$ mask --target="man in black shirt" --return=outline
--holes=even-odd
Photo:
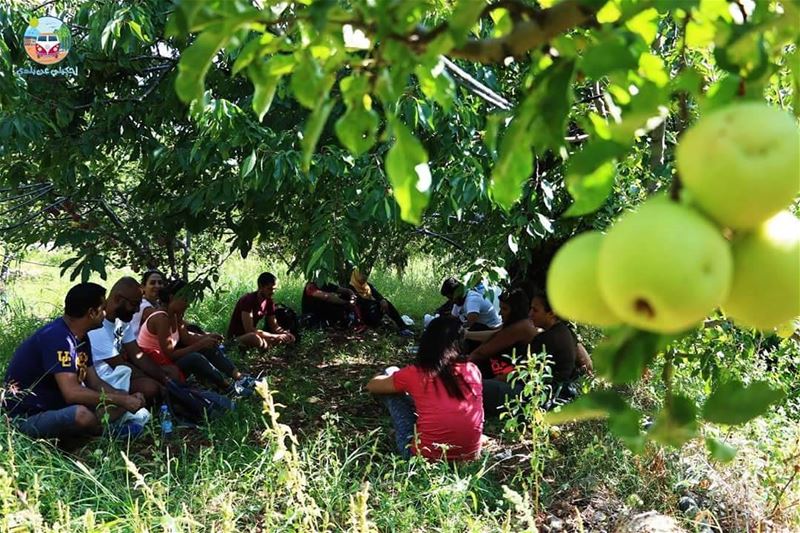
[[[574,378],[578,356],[578,348],[577,339],[567,325],[555,314],[550,306],[545,293],[541,292],[533,296],[529,315],[535,326],[542,330],[533,340],[530,345],[530,354],[539,354],[545,351],[548,355],[551,371],[551,377],[547,380],[553,389],[557,389],[559,385],[567,383]],[[524,384],[518,382],[513,386],[505,381],[496,379],[485,379],[483,383],[483,397],[485,416],[497,416],[508,398],[517,397],[521,394]]]

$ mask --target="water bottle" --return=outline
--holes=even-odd
[[[161,427],[162,439],[168,440],[172,437],[173,431],[173,424],[168,406],[166,404],[162,404],[160,411]]]

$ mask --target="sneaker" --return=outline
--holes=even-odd
[[[253,394],[255,386],[255,379],[248,375],[244,375],[233,384],[233,392],[238,396],[249,396]]]
[[[406,328],[399,331],[399,336],[408,338],[413,337],[414,337],[414,332],[409,329]]]
[[[109,430],[110,435],[117,440],[125,440],[134,439],[141,435],[144,430],[144,426],[134,422],[129,422],[113,426]]]

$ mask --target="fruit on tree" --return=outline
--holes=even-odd
[[[550,303],[557,315],[578,322],[600,326],[610,326],[621,322],[606,303],[601,294],[598,282],[598,258],[603,236],[600,232],[590,231],[579,235],[571,239],[558,250],[549,267],[547,278],[547,292]]]
[[[763,330],[770,330],[800,315],[800,221],[788,211],[784,211],[770,219],[755,230],[736,238],[732,245],[734,272],[730,293],[722,309],[739,324]]]
[[[682,183],[689,191],[694,202],[706,213],[722,225],[735,229],[751,229],[788,206],[800,191],[800,129],[792,116],[781,109],[757,102],[747,102],[728,106],[703,117],[685,133],[677,148],[676,162]]]
[[[605,237],[599,253],[599,283],[602,294],[612,311],[624,322],[644,330],[662,333],[678,333],[698,323],[724,301],[728,292],[732,276],[732,258],[729,244],[712,223],[690,208],[659,197],[647,201],[636,211],[622,216]]]

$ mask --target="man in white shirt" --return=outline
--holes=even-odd
[[[485,298],[481,291],[482,285],[468,290],[465,285],[450,277],[442,286],[441,293],[453,303],[452,315],[459,317],[466,327],[471,330],[488,329],[496,329],[502,325],[502,321],[495,307],[490,299]]]
[[[169,379],[160,367],[141,352],[129,323],[135,312],[139,309],[142,299],[141,285],[132,277],[122,277],[114,284],[106,301],[105,318],[100,328],[88,332],[91,346],[93,364],[101,378],[118,388],[144,394],[149,406],[161,399],[163,386]]]

